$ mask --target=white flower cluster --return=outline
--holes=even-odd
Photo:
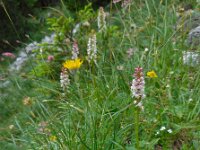
[[[136,70],[135,71],[134,75],[135,79],[132,80],[131,90],[132,94],[132,97],[135,97],[137,99],[141,99],[145,98],[144,89],[145,82],[144,79],[142,70],[143,70],[142,68],[138,67],[134,69]]]
[[[98,22],[98,28],[100,32],[103,31],[105,31],[106,27],[106,15],[104,11],[103,7],[100,7],[98,13],[97,24]]]
[[[166,130],[166,128],[167,127],[163,126],[159,129],[161,130],[159,131],[157,131],[155,135],[159,135],[160,133],[160,131],[162,131],[161,132]],[[167,132],[170,134],[173,132],[172,129],[168,129]]]
[[[132,97],[134,97],[137,99],[134,102],[135,105],[143,110],[144,110],[143,103],[142,104],[142,99],[145,98],[144,87],[145,83],[143,75],[143,69],[141,67],[137,67],[136,69],[135,67],[134,80],[133,78],[131,87]]]
[[[72,53],[72,59],[77,59],[79,54],[79,50],[77,41],[75,41],[73,42]]]
[[[70,85],[70,81],[68,73],[66,69],[62,69],[62,72],[60,74],[60,84],[64,91],[67,90],[69,85]]]
[[[96,63],[97,56],[97,52],[96,39],[96,35],[94,32],[89,38],[87,46],[87,50],[88,60],[89,64],[92,60],[93,61]]]

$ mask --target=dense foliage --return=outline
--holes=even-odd
[[[48,6],[49,7],[56,6],[60,5],[61,2],[65,5],[67,9],[73,12],[75,12],[81,9],[87,4],[91,1],[92,3],[93,1],[93,6],[96,8],[101,5],[103,6],[109,3],[109,0],[101,1],[93,0],[87,1],[89,0],[75,0],[77,1],[71,0],[18,0],[1,0],[0,3],[0,18],[1,22],[0,27],[0,52],[8,50],[13,51],[13,47],[11,45],[15,46],[17,45],[16,40],[24,41],[28,41],[25,35],[27,34],[31,35],[34,39],[35,40],[39,39],[40,35],[37,36],[33,34],[39,29],[37,28],[44,28],[44,19],[48,16],[43,13],[42,14],[39,12],[46,10]]]
[[[0,119],[3,123],[0,134],[0,147],[7,149],[64,149],[81,149],[97,150],[114,149],[133,150],[137,149],[152,150],[178,149],[189,150],[198,149],[200,144],[200,108],[199,85],[200,66],[186,62],[183,57],[185,52],[198,52],[199,48],[189,47],[185,42],[188,33],[181,28],[175,29],[178,13],[184,16],[183,6],[178,0],[174,1],[150,0],[130,1],[126,0],[116,1],[106,8],[100,7],[95,10],[90,3],[73,13],[69,13],[67,6],[62,4],[62,8],[52,8],[54,13],[46,19],[48,30],[53,36],[52,40],[43,41],[33,48],[29,55],[29,59],[19,72],[7,69],[2,64],[0,89],[3,94],[0,98]],[[11,59],[15,59],[8,52],[4,57],[4,63],[9,65]],[[195,1],[190,1],[194,12],[199,12],[198,8],[199,4]]]

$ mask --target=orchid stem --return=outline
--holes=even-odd
[[[139,139],[139,108],[137,107],[135,107],[135,133],[136,145],[135,146],[137,150],[141,149],[140,148]]]

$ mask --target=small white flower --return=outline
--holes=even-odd
[[[119,65],[118,67],[117,65],[117,70],[121,71],[124,70],[124,66],[123,65]]]
[[[76,24],[74,30],[73,28],[72,34],[75,35],[80,28],[80,23]]]
[[[87,21],[85,21],[85,23],[84,21],[82,25],[85,27],[89,27],[90,25],[91,24]]]
[[[167,131],[168,133],[172,133],[172,129],[168,129]]]
[[[150,50],[147,48],[145,48],[145,52],[148,52]]]
[[[144,110],[144,107],[141,100],[136,106],[138,107],[142,110]]]
[[[43,52],[43,49],[41,47],[40,49],[40,54],[44,53]]]
[[[156,123],[157,121],[157,119],[155,119],[152,121]]]
[[[192,102],[194,100],[191,98],[190,97],[189,102]]]
[[[164,131],[166,128],[167,127],[163,126],[160,128],[160,131]]]
[[[167,83],[166,88],[170,88],[170,85],[168,84]]]
[[[9,129],[12,130],[14,127],[14,125],[9,125]]]
[[[155,135],[159,135],[160,132],[158,130]]]

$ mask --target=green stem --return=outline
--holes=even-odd
[[[136,145],[135,146],[137,150],[141,149],[140,148],[139,141],[139,108],[135,107],[135,133]]]

